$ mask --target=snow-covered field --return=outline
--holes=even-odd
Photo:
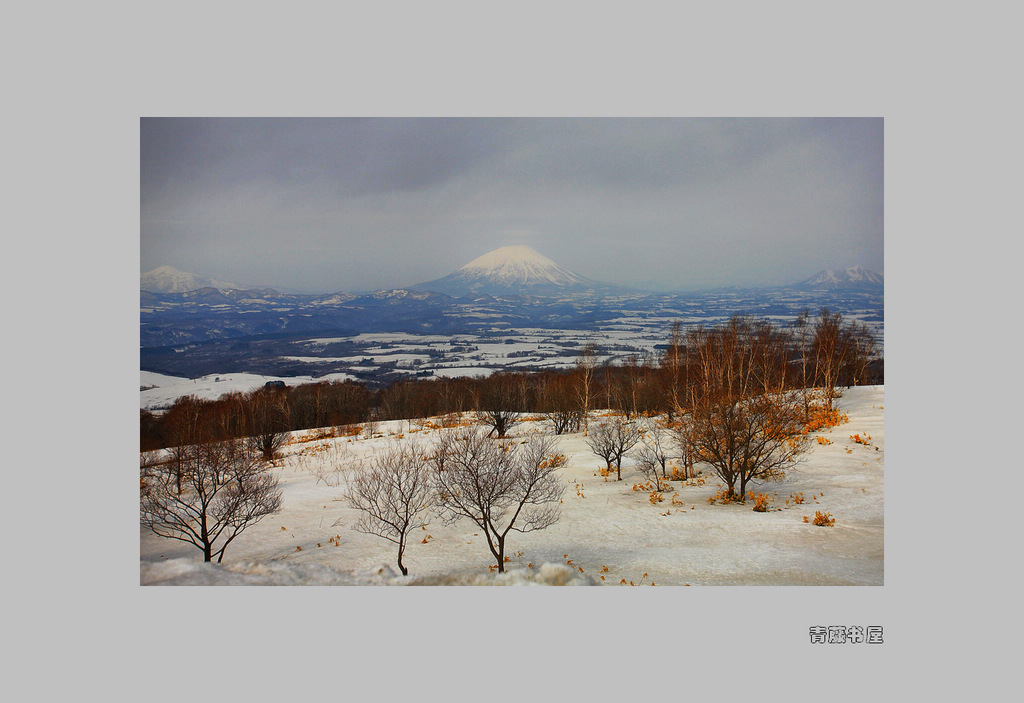
[[[310,438],[296,433],[276,467],[284,494],[282,511],[247,529],[227,550],[222,564],[204,564],[196,548],[140,530],[142,585],[614,585],[698,586],[705,585],[883,585],[884,428],[884,386],[848,388],[838,403],[850,422],[819,433],[830,445],[811,439],[806,456],[782,481],[754,485],[753,490],[773,496],[769,512],[753,512],[751,504],[709,504],[719,482],[705,467],[705,485],[685,485],[676,481],[661,503],[651,504],[649,492],[631,488],[644,480],[627,458],[621,482],[598,475],[603,462],[590,451],[581,433],[562,436],[559,448],[570,460],[561,471],[566,486],[559,523],[545,530],[527,534],[511,533],[506,553],[512,558],[505,575],[490,572],[493,560],[475,525],[466,520],[446,527],[438,519],[417,534],[404,558],[410,575],[398,576],[393,543],[349,529],[358,516],[344,501],[338,477],[324,473],[347,457],[366,457],[387,442],[429,442],[436,431],[412,421],[381,423],[378,438],[301,440]],[[819,511],[832,514],[834,526],[822,528],[803,521]],[[523,422],[512,434],[549,431],[544,422]],[[855,443],[850,435],[871,439]],[[793,502],[802,493],[803,504]]]
[[[204,376],[194,379],[168,375],[149,371],[140,371],[140,408],[148,410],[166,409],[181,397],[191,395],[203,400],[216,400],[222,395],[234,392],[246,393],[263,386],[269,381],[284,381],[288,386],[324,381],[342,381],[356,378],[352,375],[344,373],[329,374],[315,379],[307,376],[270,376],[248,373],[234,373]]]

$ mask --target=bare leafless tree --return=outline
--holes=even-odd
[[[644,424],[642,431],[642,437],[635,454],[638,469],[647,478],[657,483],[660,470],[660,478],[667,478],[667,465],[671,458],[671,439],[667,427],[656,418]]]
[[[693,414],[691,409],[676,416],[670,427],[670,433],[675,444],[678,455],[681,459],[683,466],[683,473],[685,478],[695,478],[694,461],[694,452],[692,435],[693,427]]]
[[[556,435],[576,432],[580,429],[583,415],[574,397],[573,377],[565,375],[556,375],[552,376],[541,376],[538,392],[540,409],[550,422]]]
[[[691,444],[695,459],[709,465],[718,477],[723,481],[730,496],[736,496],[738,483],[738,500],[744,500],[748,482],[755,480],[777,480],[784,477],[785,470],[797,461],[806,444],[798,398],[792,394],[780,395],[776,394],[737,399],[722,396],[704,399],[693,409],[688,440]]]
[[[876,340],[865,323],[852,322],[848,330],[849,343],[852,349],[847,361],[847,369],[844,375],[850,385],[858,385],[867,379],[867,368],[875,352]]]
[[[273,387],[263,387],[253,391],[246,396],[248,414],[247,418],[249,439],[260,452],[265,460],[272,460],[287,438],[289,427],[289,413],[286,393],[281,389]]]
[[[665,399],[669,420],[673,420],[682,412],[683,398],[683,392],[686,382],[686,370],[687,360],[681,321],[676,320],[671,324],[669,341],[665,352],[661,359],[661,365],[665,379],[664,388]]]
[[[598,365],[597,347],[592,343],[586,343],[581,350],[580,356],[576,363],[576,372],[577,376],[576,395],[577,401],[582,418],[583,435],[587,436],[589,429],[589,414],[592,402],[593,387],[595,371]]]
[[[848,356],[852,353],[851,340],[843,321],[842,315],[823,308],[820,312],[814,326],[814,336],[811,347],[814,363],[814,371],[815,385],[823,389],[827,409],[832,411],[835,399],[842,395],[838,388],[840,377]]]
[[[594,423],[586,440],[588,445],[596,455],[604,459],[609,469],[614,465],[617,473],[617,480],[621,480],[621,462],[626,453],[640,440],[640,429],[636,424],[621,416],[617,416]]]
[[[433,475],[439,507],[446,522],[450,523],[467,517],[483,531],[489,550],[496,560],[498,572],[504,572],[506,540],[511,531],[523,533],[544,529],[556,523],[560,515],[559,502],[565,489],[557,470],[567,460],[557,450],[557,445],[553,437],[534,434],[524,441],[512,441],[492,439],[478,427],[444,431],[439,436],[432,455]]]
[[[282,497],[277,478],[265,466],[250,448],[249,443],[240,440],[205,442],[184,447],[180,452],[179,461],[144,467],[141,482],[140,523],[160,536],[191,543],[203,552],[204,561],[210,562],[215,555],[221,563],[226,548],[243,531],[263,518],[280,510]],[[177,472],[180,468],[181,487],[179,491]]]
[[[808,372],[809,360],[809,348],[812,331],[809,310],[804,309],[796,318],[791,325],[794,351],[798,356],[799,376],[799,390],[804,418],[809,420],[813,395],[810,389],[814,382]]]
[[[353,471],[350,475],[346,494],[350,505],[363,513],[352,529],[389,540],[398,546],[397,564],[403,576],[409,574],[403,558],[411,531],[426,525],[428,512],[434,505],[435,501],[430,472],[430,464],[425,452],[415,444],[392,444],[375,453],[367,469]]]
[[[484,380],[479,402],[480,406],[478,417],[483,424],[492,428],[491,432],[500,439],[505,438],[510,429],[518,422],[525,405],[524,381],[522,377],[507,373],[498,373]]]

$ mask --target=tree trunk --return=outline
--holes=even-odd
[[[404,548],[404,543],[400,542],[399,545],[398,556],[397,563],[402,575],[407,577],[408,573],[408,569],[404,566],[403,562]]]
[[[207,562],[212,562],[212,543],[209,538],[208,529],[206,522],[206,510],[204,505],[200,526],[200,538],[203,543],[204,561]]]

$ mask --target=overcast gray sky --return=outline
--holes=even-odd
[[[660,290],[683,290],[722,285],[790,284],[825,269],[860,265],[883,272],[883,123],[881,118],[336,118],[143,118],[141,122],[141,273],[168,264],[188,272],[232,282],[306,292],[358,291],[406,286],[443,276],[500,245],[525,244],[582,275],[606,282]]]

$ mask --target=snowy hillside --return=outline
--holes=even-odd
[[[192,395],[201,400],[215,400],[228,393],[246,393],[263,386],[269,381],[282,381],[289,386],[300,385],[306,383],[354,380],[354,376],[344,373],[328,374],[321,377],[299,376],[281,377],[247,373],[234,373],[204,376],[194,379],[185,378],[146,371],[140,371],[140,409],[152,411],[166,409],[179,398]]]
[[[223,564],[204,564],[196,548],[140,529],[142,585],[630,585],[883,585],[884,469],[884,386],[847,388],[838,403],[850,421],[812,436],[805,458],[780,481],[755,485],[753,490],[771,497],[769,512],[753,512],[750,499],[746,504],[710,504],[719,484],[705,467],[705,483],[673,481],[662,502],[652,503],[649,490],[633,490],[644,481],[629,457],[623,463],[623,481],[599,475],[603,462],[591,452],[581,433],[560,436],[559,449],[569,460],[560,471],[565,487],[559,522],[545,530],[509,536],[507,574],[490,572],[493,560],[476,526],[466,521],[447,526],[436,520],[416,535],[404,558],[410,575],[397,575],[394,544],[350,529],[359,515],[342,498],[344,475],[334,469],[368,456],[392,442],[429,444],[439,430],[421,420],[382,422],[375,437],[315,438],[314,432],[294,433],[275,469],[284,492],[283,509],[243,533],[227,550]],[[527,421],[514,427],[513,435],[551,431],[544,421]],[[834,527],[819,527],[810,523],[818,510],[835,518]]]

